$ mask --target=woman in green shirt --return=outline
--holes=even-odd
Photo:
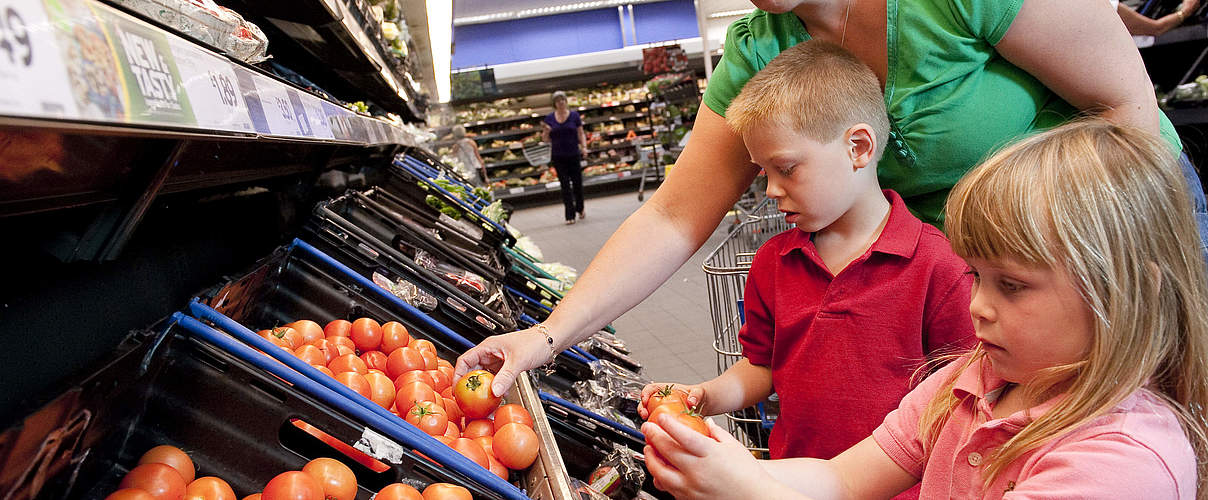
[[[1134,43],[1108,0],[754,0],[757,10],[730,25],[722,60],[711,78],[690,141],[677,162],[676,172],[612,236],[544,325],[488,339],[458,359],[458,373],[479,366],[498,371],[496,393],[501,395],[519,371],[542,365],[556,351],[575,343],[615,319],[652,293],[702,245],[758,173],[740,138],[723,121],[726,108],[745,82],[783,49],[813,37],[839,44],[870,66],[884,86],[886,104],[893,124],[884,157],[877,167],[883,187],[897,190],[920,219],[941,225],[941,208],[949,189],[967,171],[1003,143],[1061,123],[1081,112],[1094,112],[1116,122],[1162,134],[1176,151],[1182,148],[1172,126],[1158,108],[1149,79]],[[1194,186],[1203,235],[1205,215],[1199,179],[1185,160],[1189,186]]]

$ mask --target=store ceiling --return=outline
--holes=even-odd
[[[584,3],[584,0],[454,0],[454,19],[467,17],[488,15],[501,12],[518,11]],[[699,8],[707,14],[711,13],[753,7],[748,0],[698,0]]]

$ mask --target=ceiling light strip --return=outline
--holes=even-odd
[[[593,0],[581,2],[502,12],[472,16],[461,17],[454,19],[453,26],[459,26],[494,22],[543,16],[628,5],[660,2],[665,0]]]

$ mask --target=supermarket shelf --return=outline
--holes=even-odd
[[[486,164],[485,167],[489,169],[492,168],[498,168],[519,165],[528,164],[528,160],[522,158],[521,159],[511,160]]]
[[[635,146],[631,141],[627,141],[622,143],[607,145],[597,147],[586,150],[587,154],[602,152],[613,150],[631,149]]]
[[[636,134],[641,134],[653,130],[652,127],[642,127],[634,129],[624,129],[611,132],[593,132],[602,136],[606,136],[625,135],[631,130]]]
[[[1182,125],[1208,124],[1208,106],[1202,107],[1164,110],[1167,117],[1171,120],[1172,124],[1177,126]]]
[[[473,138],[477,141],[502,138],[535,133],[539,133],[541,129],[538,127],[531,127],[533,128],[507,130],[501,132],[482,135]]]
[[[491,119],[466,122],[461,123],[465,128],[469,129],[478,126],[490,125],[494,124],[505,123],[516,121],[525,121],[543,117],[546,114],[531,113],[529,114],[524,114],[507,117],[503,117]]]
[[[0,69],[0,116],[9,121],[31,119],[50,128],[101,134],[108,125],[116,135],[186,135],[195,138],[248,138],[274,141],[366,145],[416,145],[420,140],[403,127],[355,113],[248,66],[230,60],[210,50],[107,5],[84,0],[64,0],[53,10],[44,9],[40,2],[25,2],[14,8],[29,27],[31,64]]]
[[[513,148],[506,146],[502,147],[480,149],[479,151],[480,155],[485,155],[508,151],[509,149],[520,150],[523,148]]]
[[[535,177],[539,177],[547,168],[540,168],[534,171],[525,173],[512,172],[508,175],[490,178],[490,182],[520,178]]]
[[[555,181],[536,185],[500,189],[493,192],[493,198],[498,199],[508,199],[540,194],[560,190],[560,182]],[[629,170],[588,177],[583,180],[584,187],[596,186],[637,180],[641,178],[641,170]]]
[[[576,107],[575,109],[580,112],[591,111],[602,109],[605,109],[633,104],[635,105],[640,104],[647,104],[652,101],[645,99],[640,100],[628,100],[614,101],[598,105]]]
[[[611,122],[644,117],[649,114],[646,112],[635,112],[631,113],[626,113],[597,118],[593,119],[583,120],[583,125],[590,125],[598,123]]]

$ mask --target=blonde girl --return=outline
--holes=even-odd
[[[647,464],[658,486],[682,498],[888,498],[922,481],[921,498],[1208,498],[1208,448],[1204,415],[1208,402],[1208,283],[1189,200],[1174,155],[1157,136],[1097,119],[1085,119],[1030,137],[999,152],[959,181],[947,202],[947,229],[954,250],[968,262],[975,279],[970,308],[979,346],[921,382],[871,436],[832,460],[794,459],[756,462],[735,439],[711,423],[712,440],[670,419],[645,424]]]

